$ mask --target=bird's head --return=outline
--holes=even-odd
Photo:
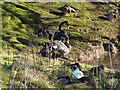
[[[66,24],[68,29],[70,28],[70,24],[67,22],[69,21],[65,21]]]

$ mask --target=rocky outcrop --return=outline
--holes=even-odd
[[[101,43],[101,45],[95,46],[91,45],[90,48],[91,46],[91,50],[90,51],[86,50],[86,52],[82,51],[81,49],[80,54],[78,58],[79,60],[79,57],[81,62],[82,62],[86,61],[85,62],[96,59],[97,58],[99,58],[103,55],[109,53],[109,51],[112,53],[117,53],[118,51],[118,50],[115,46],[114,44],[110,43]]]
[[[105,53],[104,50],[103,46],[91,46],[91,51],[87,51],[85,54],[83,51],[80,55],[81,61],[87,61],[94,60],[92,59],[98,58]]]

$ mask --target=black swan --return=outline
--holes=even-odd
[[[115,12],[110,12],[106,14],[105,15],[108,20],[111,21],[116,18],[118,18],[119,14],[119,11],[117,10],[113,11]]]
[[[57,8],[65,14],[68,13],[75,13],[79,11],[79,10],[75,8],[68,4],[65,4],[63,7]]]
[[[59,41],[63,40],[63,37],[67,43],[68,39],[69,41],[69,37],[66,31],[61,29],[63,28],[62,27],[65,23],[67,26],[69,30],[69,25],[68,21],[66,21],[62,22],[59,26],[59,31],[57,33],[56,31],[53,37],[53,42],[55,40],[59,40]]]
[[[48,39],[53,41],[54,40],[61,40],[62,37],[66,37],[64,38],[69,39],[69,36],[68,36],[66,31],[62,30],[62,27],[65,23],[69,29],[69,26],[68,21],[62,21],[64,22],[60,23],[59,27],[59,31],[50,29],[49,30],[48,25],[46,29],[45,27],[42,31],[44,36],[48,38]]]
[[[71,46],[68,42],[66,46],[62,41],[54,40],[56,41],[54,41],[51,43],[46,43],[44,44],[42,49],[40,51],[40,55],[41,53],[42,57],[45,57],[58,58],[58,57],[65,58],[63,57],[69,53],[71,49]]]
[[[65,4],[64,7],[69,13],[74,12],[74,13],[79,11],[78,10],[78,9],[75,8],[68,4]]]
[[[40,52],[43,57],[49,57],[49,56],[53,58],[62,57],[63,57],[70,52],[71,46],[69,43],[69,36],[68,36],[66,31],[64,30],[62,30],[61,26],[62,28],[62,25],[66,24],[69,28],[69,25],[67,21],[62,22],[59,26],[59,31],[57,31],[54,33],[53,31],[54,35],[52,33],[51,35],[49,31],[49,33],[46,31],[51,37],[53,37],[52,41],[51,39],[51,43],[45,42],[47,43],[44,43],[43,47]]]

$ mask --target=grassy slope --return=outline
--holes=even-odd
[[[115,20],[112,22],[105,20],[98,19],[98,16],[100,16],[109,11],[112,11],[113,4],[107,5],[97,4],[87,3],[68,3],[70,4],[80,10],[78,11],[80,12],[73,14],[68,14],[68,16],[65,16],[61,17],[52,13],[48,13],[51,12],[61,13],[61,11],[56,8],[62,7],[65,3],[61,3],[58,2],[54,3],[9,3],[3,4],[3,39],[6,40],[11,43],[13,43],[15,44],[11,46],[15,46],[17,49],[21,49],[23,47],[27,48],[26,47],[24,44],[17,40],[19,39],[17,38],[24,39],[25,43],[27,43],[28,39],[29,30],[34,31],[32,30],[39,31],[39,29],[44,27],[49,24],[49,28],[54,29],[58,29],[58,25],[63,21],[68,20],[71,25],[71,27],[69,31],[68,31],[71,41],[70,43],[73,45],[73,48],[77,49],[75,43],[74,46],[72,43],[76,42],[76,38],[78,41],[80,38],[84,38],[92,41],[97,40],[97,41],[101,41],[99,37],[99,36],[104,35],[111,38],[115,38],[117,33],[118,33],[118,21]],[[99,29],[99,31],[93,31],[97,29]],[[105,29],[105,32],[101,30]],[[82,49],[81,47],[78,48]],[[6,23],[10,22],[9,23],[9,24]],[[65,30],[67,30],[66,27]],[[87,32],[89,33],[84,33]],[[12,38],[11,36],[12,34]]]
[[[89,44],[85,42],[80,42],[79,40],[81,37],[93,41],[95,40],[100,41],[104,41],[100,39],[99,40],[99,36],[104,35],[111,38],[115,38],[117,33],[118,33],[118,25],[120,22],[116,20],[115,20],[111,22],[106,20],[102,20],[97,17],[100,16],[109,11],[113,11],[114,4],[107,4],[109,5],[103,4],[81,3],[73,3],[69,2],[68,4],[70,4],[74,7],[75,7],[80,10],[79,11],[78,13],[71,13],[66,16],[61,17],[52,13],[48,13],[51,12],[62,13],[56,8],[62,7],[65,3],[56,2],[52,3],[44,3],[46,2],[40,3],[22,3],[18,2],[20,3],[3,3],[2,6],[2,12],[3,20],[2,18],[3,26],[2,35],[3,39],[2,44],[3,42],[3,53],[0,55],[3,57],[2,64],[5,64],[5,61],[7,64],[7,61],[9,58],[11,63],[13,59],[12,57],[12,52],[13,52],[19,54],[20,52],[24,53],[28,52],[26,51],[28,48],[28,43],[30,42],[29,35],[34,34],[32,33],[35,31],[39,31],[39,30],[47,25],[49,25],[49,28],[54,29],[58,29],[58,26],[61,22],[66,20],[69,21],[70,25],[71,25],[70,30],[67,30],[64,26],[64,29],[68,31],[70,38],[70,42],[73,48],[71,54],[74,54],[74,52],[79,52],[78,48],[79,49],[85,50],[87,46],[88,48],[89,46]],[[44,38],[37,38],[33,40],[35,41],[40,42],[48,41]],[[52,79],[58,75],[51,75],[51,74],[51,70],[49,67],[45,67],[45,71],[46,73],[47,69],[50,69],[49,73],[50,75],[47,77],[53,76]],[[9,51],[13,51],[10,53],[10,58],[6,57]],[[36,47],[33,43],[33,49],[36,49]],[[6,84],[7,84],[7,80],[3,80]],[[101,31],[102,29],[106,29],[105,31]],[[37,36],[35,35],[31,35],[33,36],[33,38]],[[83,65],[83,69],[87,66]],[[77,86],[73,85],[73,89],[75,86],[77,89]],[[93,31],[97,29],[100,29],[97,31]],[[4,72],[3,74],[7,72],[3,71]],[[42,47],[38,47],[39,49]],[[6,49],[7,46],[8,49]],[[16,59],[18,58],[13,58]]]

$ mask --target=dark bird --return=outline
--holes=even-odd
[[[116,18],[118,18],[119,14],[118,10],[113,11],[115,12],[110,12],[106,14],[105,15],[107,20],[111,21]]]
[[[65,23],[67,27],[69,30],[69,25],[68,21],[62,21],[64,22],[60,23],[59,27],[59,31],[50,29],[48,28],[46,28],[42,30],[43,34],[43,36],[47,37],[48,39],[52,41],[57,40],[64,40],[68,41],[69,39],[69,37],[66,31],[61,29],[63,28],[62,27]]]
[[[68,76],[64,76],[66,77],[58,77],[57,79],[58,81],[63,83],[66,84],[70,84],[71,82],[70,77]]]
[[[62,7],[58,9],[61,10],[64,14],[67,13],[75,13],[79,11],[79,10],[75,8],[68,4],[66,4]]]
[[[64,42],[67,43],[65,42],[69,42],[69,37],[66,31],[62,29],[62,27],[65,23],[69,30],[69,25],[68,21],[65,21],[63,22],[59,25],[59,31],[57,33],[56,31],[53,37],[53,41],[56,40],[62,41],[65,40]]]
[[[56,32],[58,31],[56,30],[55,30],[48,28],[48,25],[46,25],[45,28],[42,29],[43,36],[50,40],[52,40],[55,33]]]
[[[76,62],[76,63],[68,65],[67,66],[71,67],[71,69],[75,67],[73,66],[77,66],[78,67],[80,71],[82,71],[81,66],[80,67],[79,63]]]
[[[53,38],[54,34],[58,31],[50,29],[49,29],[45,29],[46,36],[49,40],[53,40]]]
[[[70,52],[71,46],[69,43],[67,46],[61,41],[56,40],[51,43],[46,42],[43,46],[44,47],[40,50],[40,54],[44,57],[49,57],[56,58],[61,57],[61,58],[68,54]]]
[[[48,42],[44,42],[43,46],[39,53],[40,55],[41,53],[42,57],[49,57],[50,55],[50,48],[51,50],[50,43]]]
[[[53,48],[55,50],[63,52],[61,54],[63,53],[63,55],[66,55],[70,52],[71,46],[68,42],[66,46],[62,41],[55,40],[56,41],[53,41],[52,49]]]
[[[69,29],[69,25],[67,21],[62,22],[59,26],[59,31],[53,32],[51,31],[53,30],[47,30],[45,31],[46,35],[48,35],[50,37],[51,43],[46,43],[48,42],[44,43],[43,47],[40,51],[41,55],[44,57],[49,57],[51,55],[52,58],[61,57],[63,57],[70,52],[71,46],[69,43],[69,37],[66,31],[61,29],[63,28],[62,27],[65,23]]]
[[[107,19],[107,20],[112,21],[115,17],[115,13],[112,12],[110,13],[105,14],[105,15]]]
[[[105,69],[104,65],[99,65],[101,66],[91,68],[89,71],[93,73],[95,74],[93,75],[97,75],[97,71],[98,73],[98,74],[103,70]]]

